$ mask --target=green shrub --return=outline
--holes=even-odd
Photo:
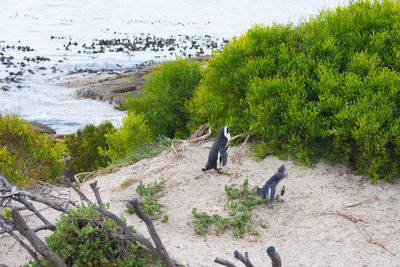
[[[9,181],[18,185],[23,185],[32,180],[41,180],[49,182],[55,181],[56,177],[61,174],[65,167],[64,158],[66,155],[66,146],[61,142],[55,142],[50,138],[45,135],[35,131],[33,127],[17,116],[8,114],[4,115],[0,115],[0,173],[6,177]]]
[[[57,220],[56,225],[56,229],[50,236],[46,237],[46,241],[50,248],[69,266],[150,266],[150,263],[156,260],[153,256],[142,250],[138,246],[116,237],[116,235],[121,235],[123,232],[113,219],[106,218],[91,207],[84,208],[78,206],[78,208],[69,210],[69,214],[60,216]],[[131,228],[132,232],[137,233],[132,227]]]
[[[91,124],[87,125],[82,129],[80,129],[75,133],[71,135],[67,138],[65,142],[67,146],[72,157],[71,165],[76,173],[85,172],[95,170],[101,167],[105,167],[110,160],[110,157],[99,152],[99,148],[107,150],[108,146],[106,140],[106,134],[112,134],[116,131],[111,122],[105,122],[96,127]]]
[[[145,117],[142,115],[135,114],[132,111],[127,113],[127,117],[122,120],[122,126],[116,131],[111,133],[105,134],[106,140],[108,147],[106,150],[100,149],[100,153],[105,156],[110,157],[114,161],[118,160],[123,159],[128,155],[141,150],[146,149],[148,145],[153,139],[152,135],[146,124]]]
[[[172,138],[177,137],[182,138],[186,137],[189,133],[187,126],[189,119],[189,114],[186,107],[188,101],[192,98],[195,87],[198,83],[201,77],[201,66],[196,62],[185,59],[178,59],[175,61],[167,61],[162,63],[159,67],[154,69],[146,79],[144,91],[138,98],[128,94],[124,104],[128,111],[132,111],[138,114],[143,115],[146,120],[148,126],[154,136],[166,136]]]
[[[248,179],[246,179],[240,189],[231,186],[225,185],[225,190],[229,201],[226,203],[224,208],[229,211],[229,217],[222,217],[218,214],[208,215],[206,212],[198,213],[196,208],[192,209],[194,229],[195,232],[200,235],[206,235],[208,231],[208,227],[210,224],[214,224],[214,231],[215,235],[219,235],[226,229],[233,228],[233,235],[237,237],[244,238],[245,233],[248,232],[253,235],[259,235],[259,233],[250,225],[248,223],[252,216],[251,207],[264,203],[264,200],[255,198],[256,194],[256,186],[251,192],[248,187]]]
[[[230,125],[232,134],[247,132],[251,128],[251,133],[258,139],[258,144],[252,148],[255,154],[264,156],[272,153],[284,157],[291,155],[295,159],[311,166],[321,157],[354,163],[360,173],[370,176],[373,181],[382,178],[389,180],[399,173],[400,145],[399,117],[400,113],[400,60],[400,3],[396,1],[352,1],[333,10],[326,10],[295,27],[291,25],[254,26],[239,38],[235,38],[209,60],[194,96],[188,105],[194,125],[208,122],[214,128],[224,125]]]
[[[153,220],[157,219],[162,212],[161,210],[161,206],[158,202],[158,199],[163,196],[164,193],[162,191],[165,181],[163,178],[160,183],[155,182],[153,185],[144,186],[141,180],[136,189],[137,193],[141,196],[140,199],[140,204],[145,214],[149,215]],[[127,203],[126,208],[127,213],[133,214],[134,210],[131,204]]]

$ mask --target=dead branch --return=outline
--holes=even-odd
[[[254,266],[250,261],[248,257],[248,252],[245,252],[245,256],[242,255],[239,251],[235,250],[234,253],[234,257],[238,259],[244,263],[247,267],[254,267]]]
[[[171,267],[176,266],[174,262],[169,256],[158,234],[155,229],[154,225],[152,221],[143,211],[137,198],[134,199],[129,201],[129,202],[134,208],[136,214],[141,220],[145,222],[151,237],[155,244],[157,249],[158,253],[163,260],[166,265]]]
[[[236,135],[231,138],[230,137],[230,141],[232,141],[236,139],[244,137],[244,134],[239,134],[237,135]]]
[[[44,266],[40,263],[40,262],[35,251],[34,251],[24,242],[13,232],[15,230],[8,228],[10,227],[6,226],[0,219],[0,227],[3,228],[4,232],[8,233],[11,236],[30,254],[35,261],[37,265],[37,266],[42,267]],[[1,231],[0,233],[1,235]]]
[[[346,206],[343,207],[348,208],[356,206],[366,202],[372,200],[372,199],[379,200],[378,196],[376,195],[374,195],[366,199],[356,203]]]
[[[217,257],[216,257],[214,261],[214,262],[225,266],[232,267],[236,267],[236,265],[235,265],[231,262],[227,260]]]
[[[390,253],[391,255],[396,256],[396,254],[391,251],[387,248],[386,247],[381,241],[377,240],[375,240],[363,226],[359,225],[357,225],[359,230],[363,235],[364,237],[369,243],[377,245],[381,247]]]
[[[352,221],[354,223],[361,222],[359,221],[364,222],[365,222],[364,220],[360,218],[356,218],[353,216],[342,212],[338,210],[335,211],[337,212],[332,214],[337,214],[345,217]]]
[[[84,201],[85,201],[96,210],[103,215],[115,221],[121,228],[129,240],[134,243],[137,244],[144,250],[157,255],[157,251],[147,239],[141,236],[133,234],[128,227],[119,217],[112,213],[106,210],[102,202],[97,186],[97,182],[96,181],[90,184],[90,185],[95,194],[96,198],[99,202],[98,203],[99,206],[96,205],[87,198],[85,194],[84,194],[76,187],[72,183],[68,182],[73,189],[79,194]],[[145,244],[143,245],[140,244]]]
[[[211,128],[209,127],[208,123],[206,123],[199,127],[199,129],[194,132],[191,137],[186,140],[187,142],[191,143],[195,143],[206,140],[208,138],[212,136]],[[208,133],[206,134],[204,134],[207,129],[208,129]]]
[[[269,246],[266,251],[271,260],[272,266],[273,267],[281,267],[282,265],[281,259],[279,254],[273,246]]]
[[[50,249],[45,242],[38,237],[29,227],[24,220],[17,209],[12,208],[10,213],[16,224],[17,229],[21,234],[23,236],[29,241],[36,251],[44,257],[51,262],[57,267],[66,267],[67,265],[63,262],[61,258]]]
[[[235,154],[233,154],[232,159],[234,160],[238,160],[236,161],[240,162],[240,160],[243,149],[247,142],[250,136],[250,133],[246,138],[242,145],[241,145]]]
[[[387,248],[386,248],[382,242],[374,239],[372,237],[366,229],[362,226],[358,224],[358,222],[362,222],[366,223],[363,219],[359,218],[355,218],[354,216],[336,210],[336,212],[334,213],[332,212],[331,214],[337,214],[345,217],[352,221],[352,222],[356,224],[357,227],[362,234],[366,240],[369,243],[377,245],[381,247],[387,251],[394,256],[397,255],[391,251]],[[361,202],[365,202],[369,200],[368,198],[367,200]],[[369,198],[372,199],[373,197]]]
[[[192,135],[192,136],[187,139],[188,142],[192,142],[195,139],[204,135],[205,131],[208,130],[209,130],[210,133],[210,131],[208,123],[206,123],[204,124],[197,129]]]

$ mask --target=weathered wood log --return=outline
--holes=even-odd
[[[129,201],[129,202],[133,207],[136,214],[139,218],[145,222],[151,237],[155,244],[157,249],[158,253],[163,260],[166,265],[172,267],[176,266],[175,262],[171,259],[160,238],[156,230],[152,221],[143,211],[137,198],[134,199]]]
[[[234,257],[238,259],[244,263],[247,267],[254,267],[254,266],[250,261],[248,257],[248,252],[245,252],[245,256],[242,255],[239,251],[235,250],[234,253]]]
[[[9,234],[11,236],[28,252],[32,257],[35,261],[38,267],[43,267],[43,265],[41,264],[35,251],[34,251],[24,242],[12,231],[15,231],[11,228],[10,228],[7,226],[0,220],[0,227],[3,228],[4,232]],[[5,266],[7,265],[0,264],[0,267]],[[0,233],[1,235],[1,231]]]
[[[225,259],[224,259],[217,257],[216,257],[214,261],[214,262],[225,266],[232,267],[236,267],[236,265],[235,265],[231,262]]]
[[[273,246],[269,246],[266,251],[268,255],[271,259],[272,265],[272,267],[281,267],[282,265],[280,256],[276,250]]]
[[[12,208],[10,213],[16,224],[16,227],[19,232],[23,236],[27,239],[38,253],[51,262],[57,267],[67,267],[67,265],[63,262],[61,258],[50,249],[45,242],[38,237],[29,227],[24,220],[16,208]]]
[[[90,183],[90,185],[95,195],[99,205],[96,205],[91,201],[75,186],[72,183],[68,182],[73,189],[77,192],[79,196],[97,211],[103,215],[113,220],[120,226],[124,233],[127,237],[127,239],[134,243],[138,245],[144,250],[157,255],[157,251],[149,241],[145,238],[141,236],[133,234],[125,223],[117,216],[111,212],[107,211],[104,206],[101,199],[97,186],[97,182]]]

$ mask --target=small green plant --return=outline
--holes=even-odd
[[[153,219],[157,219],[162,212],[161,210],[161,206],[158,202],[158,199],[164,195],[162,191],[165,181],[163,178],[160,183],[156,182],[152,185],[144,185],[142,181],[140,181],[138,187],[137,185],[136,191],[140,196],[140,204],[144,212]],[[127,203],[126,206],[126,212],[130,214],[134,214],[134,210],[131,204]],[[168,216],[166,215],[163,217],[167,216],[168,221]]]
[[[162,222],[164,223],[168,222],[169,218],[169,216],[168,215],[164,215],[162,218]]]
[[[248,223],[252,216],[250,208],[264,202],[262,199],[255,199],[255,189],[250,191],[248,187],[248,179],[246,179],[240,189],[232,186],[225,185],[225,191],[229,200],[225,203],[224,208],[228,210],[229,218],[224,218],[217,214],[209,215],[206,212],[198,213],[196,207],[192,211],[194,218],[193,223],[195,232],[200,235],[206,235],[208,231],[208,227],[210,224],[214,224],[214,234],[219,235],[226,229],[233,228],[233,235],[237,237],[244,238],[246,231],[253,235],[259,235],[259,233],[251,227]]]

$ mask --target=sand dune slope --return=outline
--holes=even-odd
[[[240,266],[245,266],[233,258],[233,251],[248,252],[250,259],[255,266],[270,266],[270,261],[265,251],[267,247],[273,245],[280,253],[284,266],[400,266],[400,183],[392,184],[381,181],[373,185],[367,178],[355,175],[344,165],[321,161],[314,169],[297,165],[291,161],[283,161],[271,156],[259,161],[254,160],[243,153],[239,161],[232,162],[236,147],[228,149],[230,159],[224,169],[230,175],[219,175],[214,171],[202,172],[212,141],[197,145],[182,143],[178,146],[179,156],[170,148],[155,157],[139,161],[114,173],[96,177],[104,202],[110,202],[110,210],[117,214],[124,214],[130,224],[143,233],[147,232],[144,224],[140,222],[134,214],[126,214],[125,209],[126,201],[138,196],[135,189],[141,179],[146,185],[165,178],[164,196],[159,200],[169,218],[168,223],[162,223],[160,219],[155,221],[156,228],[170,255],[180,263],[192,266],[221,266],[213,262],[216,256],[230,260]],[[191,212],[193,208],[210,213],[227,214],[223,207],[227,200],[224,185],[242,185],[245,179],[249,179],[249,187],[262,186],[280,165],[285,165],[289,174],[283,203],[273,203],[274,208],[270,211],[265,204],[254,207],[251,223],[261,236],[246,235],[244,239],[234,238],[231,229],[216,237],[211,229],[206,237],[197,235],[193,229],[193,216]],[[11,255],[20,259],[26,258],[26,253],[20,250],[17,245],[10,251],[5,247],[13,242],[7,237],[1,237],[0,242],[0,261],[12,266],[23,263],[8,259]],[[94,200],[88,181],[82,185],[82,190]],[[336,210],[363,220],[354,224],[348,217],[339,215]],[[378,197],[352,207],[343,207],[367,199],[375,195]],[[121,184],[127,181],[132,183],[127,187],[122,189]],[[260,223],[268,226],[265,230]]]

